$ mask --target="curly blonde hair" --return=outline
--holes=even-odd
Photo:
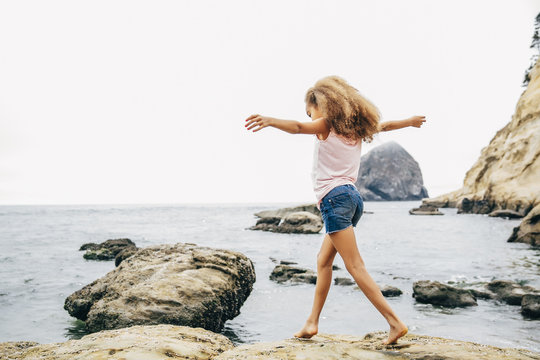
[[[315,85],[306,91],[305,104],[313,106],[323,113],[330,128],[336,133],[352,141],[360,139],[370,143],[373,139],[373,135],[379,132],[379,125],[380,115],[379,111],[375,105],[361,95],[358,90],[350,85],[343,79],[337,76],[328,76],[317,81]]]

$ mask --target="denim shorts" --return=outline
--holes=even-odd
[[[320,204],[320,211],[326,228],[326,232],[330,234],[347,228],[351,226],[356,226],[363,213],[363,200],[360,194],[354,185],[349,184],[338,186],[332,189],[328,194],[324,196]]]

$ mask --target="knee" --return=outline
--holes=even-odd
[[[324,256],[319,253],[317,256],[317,268],[320,269],[324,270],[325,269],[331,268],[333,263],[333,258],[329,258],[325,256]]]
[[[364,262],[360,260],[357,260],[353,261],[345,262],[345,266],[348,272],[352,275],[356,273],[362,272],[366,272],[366,270]]]

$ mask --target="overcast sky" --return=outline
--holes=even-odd
[[[0,1],[0,204],[315,202],[310,176],[314,136],[292,135],[269,128],[253,134],[244,129],[244,119],[253,113],[310,122],[305,113],[304,93],[317,79],[329,75],[341,75],[379,107],[384,121],[425,114],[428,122],[420,129],[413,128],[378,135],[373,143],[363,145],[363,153],[387,141],[396,140],[419,162],[427,189],[431,196],[459,188],[467,171],[497,131],[510,121],[522,88],[521,83],[532,53],[530,46],[535,16],[540,10],[540,0],[498,1],[400,1],[233,1]]]

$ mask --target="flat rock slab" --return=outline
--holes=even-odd
[[[394,360],[406,359],[413,360],[493,360],[540,359],[540,354],[520,349],[506,349],[469,342],[420,335],[408,334],[400,339],[397,345],[386,346],[381,343],[387,336],[385,332],[369,333],[365,336],[319,334],[309,339],[297,339],[293,338],[274,342],[245,345],[226,351],[215,357],[216,360],[269,359],[351,360],[353,359]]]
[[[108,329],[116,329],[136,325],[172,324],[203,328],[214,331],[221,331],[226,320],[231,319],[239,314],[240,308],[251,292],[255,277],[254,266],[250,259],[238,252],[198,246],[194,244],[177,243],[172,245],[158,245],[140,249],[133,255],[122,261],[118,267],[99,279],[84,287],[71,295],[66,299],[64,307],[71,315],[86,322],[87,330],[93,332]]]
[[[115,330],[110,330],[84,336],[78,340],[71,340],[62,343],[42,344],[32,344],[35,346],[26,346],[23,342],[0,343],[0,359],[76,360],[131,359],[151,360],[166,359],[190,359],[194,360],[205,359],[213,359],[222,352],[233,348],[231,341],[224,336],[199,328],[169,325],[156,325],[152,326],[136,326]]]

